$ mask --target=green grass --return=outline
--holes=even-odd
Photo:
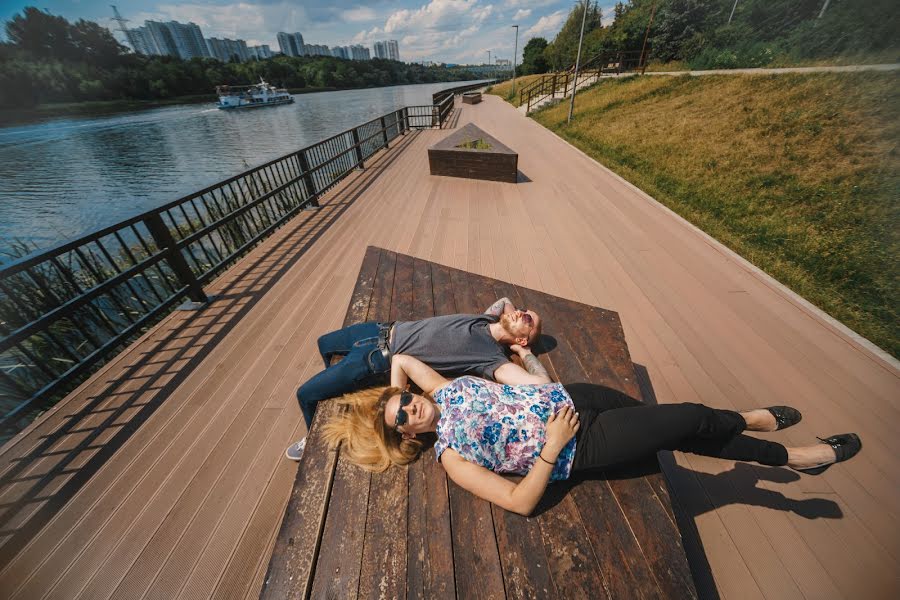
[[[464,142],[455,146],[457,148],[473,149],[482,150],[488,150],[492,148],[492,146],[484,140],[479,138],[479,139]]]
[[[604,82],[578,95],[573,123],[565,125],[568,104],[537,111],[534,118],[648,193],[895,357],[900,355],[900,321],[897,314],[900,244],[900,163],[897,146],[900,135],[900,88],[896,73],[843,73],[790,75],[626,78]]]

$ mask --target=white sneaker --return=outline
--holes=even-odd
[[[307,437],[304,437],[287,448],[285,452],[286,457],[291,460],[296,461],[300,461],[302,457],[305,448],[306,442]]]

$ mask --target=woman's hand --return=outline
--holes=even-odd
[[[567,406],[555,413],[551,415],[548,420],[546,430],[546,439],[544,447],[541,452],[544,459],[554,463],[558,455],[566,445],[575,435],[580,427],[579,416],[573,407]]]

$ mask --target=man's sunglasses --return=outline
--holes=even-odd
[[[403,408],[411,403],[413,396],[411,392],[407,391],[402,391],[400,397],[400,405],[397,414],[394,429],[397,430],[400,426],[405,425],[408,421],[409,416]]]

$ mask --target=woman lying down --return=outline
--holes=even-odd
[[[838,434],[811,446],[791,447],[741,434],[745,431],[776,431],[798,423],[802,417],[796,409],[781,406],[738,412],[694,404],[646,405],[602,387],[583,384],[502,385],[471,376],[448,380],[412,356],[396,355],[392,358],[391,386],[344,396],[344,408],[325,425],[324,434],[329,445],[343,444],[342,457],[370,471],[384,471],[392,465],[406,465],[417,459],[425,444],[416,436],[430,432],[436,433],[435,454],[450,478],[466,490],[507,510],[528,516],[538,503],[549,481],[566,479],[578,472],[632,462],[662,450],[675,450],[740,461],[751,461],[770,466],[788,466],[802,473],[819,474],[834,463],[845,461],[859,452],[862,443],[856,433]],[[426,393],[419,395],[406,391],[409,378]],[[500,473],[525,475],[518,483],[502,477]]]

